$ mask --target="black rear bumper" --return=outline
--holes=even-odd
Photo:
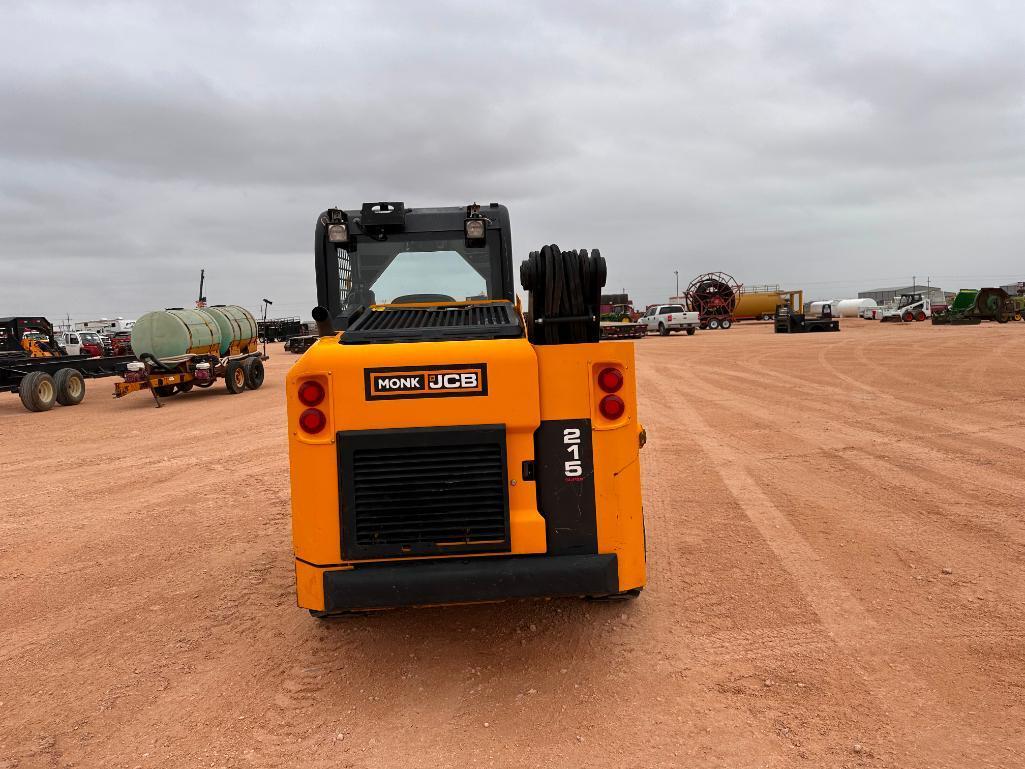
[[[323,575],[325,612],[490,601],[517,598],[608,595],[619,592],[617,556],[613,554],[591,554],[587,555],[542,555],[431,560],[397,564],[368,564],[349,570],[328,570]]]

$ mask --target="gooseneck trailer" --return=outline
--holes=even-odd
[[[18,393],[26,410],[37,412],[51,410],[55,404],[70,406],[79,404],[85,396],[85,379],[114,376],[124,372],[134,356],[95,357],[65,354],[54,338],[52,324],[44,317],[0,317],[0,392]]]
[[[108,377],[124,373],[130,363],[136,360],[133,355],[109,357],[65,356],[47,358],[0,356],[0,391],[18,393],[25,408],[35,412],[50,410],[56,404],[70,406],[79,404],[85,396],[85,379]]]

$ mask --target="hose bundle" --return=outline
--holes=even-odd
[[[520,284],[528,293],[528,337],[533,344],[568,344],[596,342],[600,339],[600,293],[606,279],[606,263],[596,248],[589,253],[587,249],[562,251],[554,243],[532,253],[520,266]]]

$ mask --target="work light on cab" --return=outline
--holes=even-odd
[[[465,230],[467,239],[472,240],[483,240],[485,237],[485,220],[481,218],[479,219],[468,219],[465,223]]]
[[[475,203],[467,207],[467,217],[464,221],[464,232],[467,245],[472,246],[479,246],[484,244],[486,240],[487,221],[480,212],[480,206]]]
[[[625,409],[625,403],[618,395],[607,395],[599,402],[599,410],[604,417],[610,420],[616,420],[623,416]]]
[[[347,216],[345,212],[338,209],[329,209],[326,216],[327,232],[328,241],[334,243],[348,243],[349,239],[349,234]]]
[[[325,391],[322,385],[316,381],[311,380],[303,383],[298,389],[297,395],[300,401],[305,405],[311,407],[319,405],[325,399]]]
[[[327,423],[327,419],[324,413],[318,409],[314,408],[307,408],[300,416],[299,421],[299,425],[304,432],[311,434],[316,434],[323,430]]]
[[[621,371],[615,368],[610,367],[602,370],[598,376],[598,385],[605,393],[616,393],[622,388],[624,381],[623,375]]]

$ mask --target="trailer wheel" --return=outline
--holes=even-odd
[[[177,390],[175,385],[171,384],[172,385],[162,385],[153,387],[153,390],[156,395],[160,397],[169,397],[175,394]]]
[[[711,330],[717,330],[720,325],[718,319],[714,318],[710,318],[708,322],[708,328]]]
[[[247,388],[253,390],[259,389],[264,382],[265,374],[263,363],[259,358],[249,358],[244,361],[243,366],[245,377],[245,383]]]
[[[687,335],[693,335],[696,333],[696,329],[692,328],[687,328],[686,331]]]
[[[182,393],[186,393],[192,390],[194,386],[194,381],[189,381],[187,382],[182,382],[177,385],[177,391]]]
[[[238,394],[243,392],[246,387],[246,379],[245,370],[241,361],[233,360],[227,364],[226,378],[226,386],[228,391],[233,394]]]
[[[720,324],[720,328],[724,330],[728,329],[732,326],[732,322],[729,318],[724,318]]]
[[[19,384],[19,395],[25,408],[30,411],[37,412],[49,410],[53,407],[56,399],[56,387],[53,377],[44,372],[35,371],[25,375]]]
[[[57,371],[54,377],[54,382],[56,390],[56,401],[61,405],[66,406],[77,405],[83,400],[85,393],[85,385],[84,378],[78,370],[71,368],[62,368]]]

